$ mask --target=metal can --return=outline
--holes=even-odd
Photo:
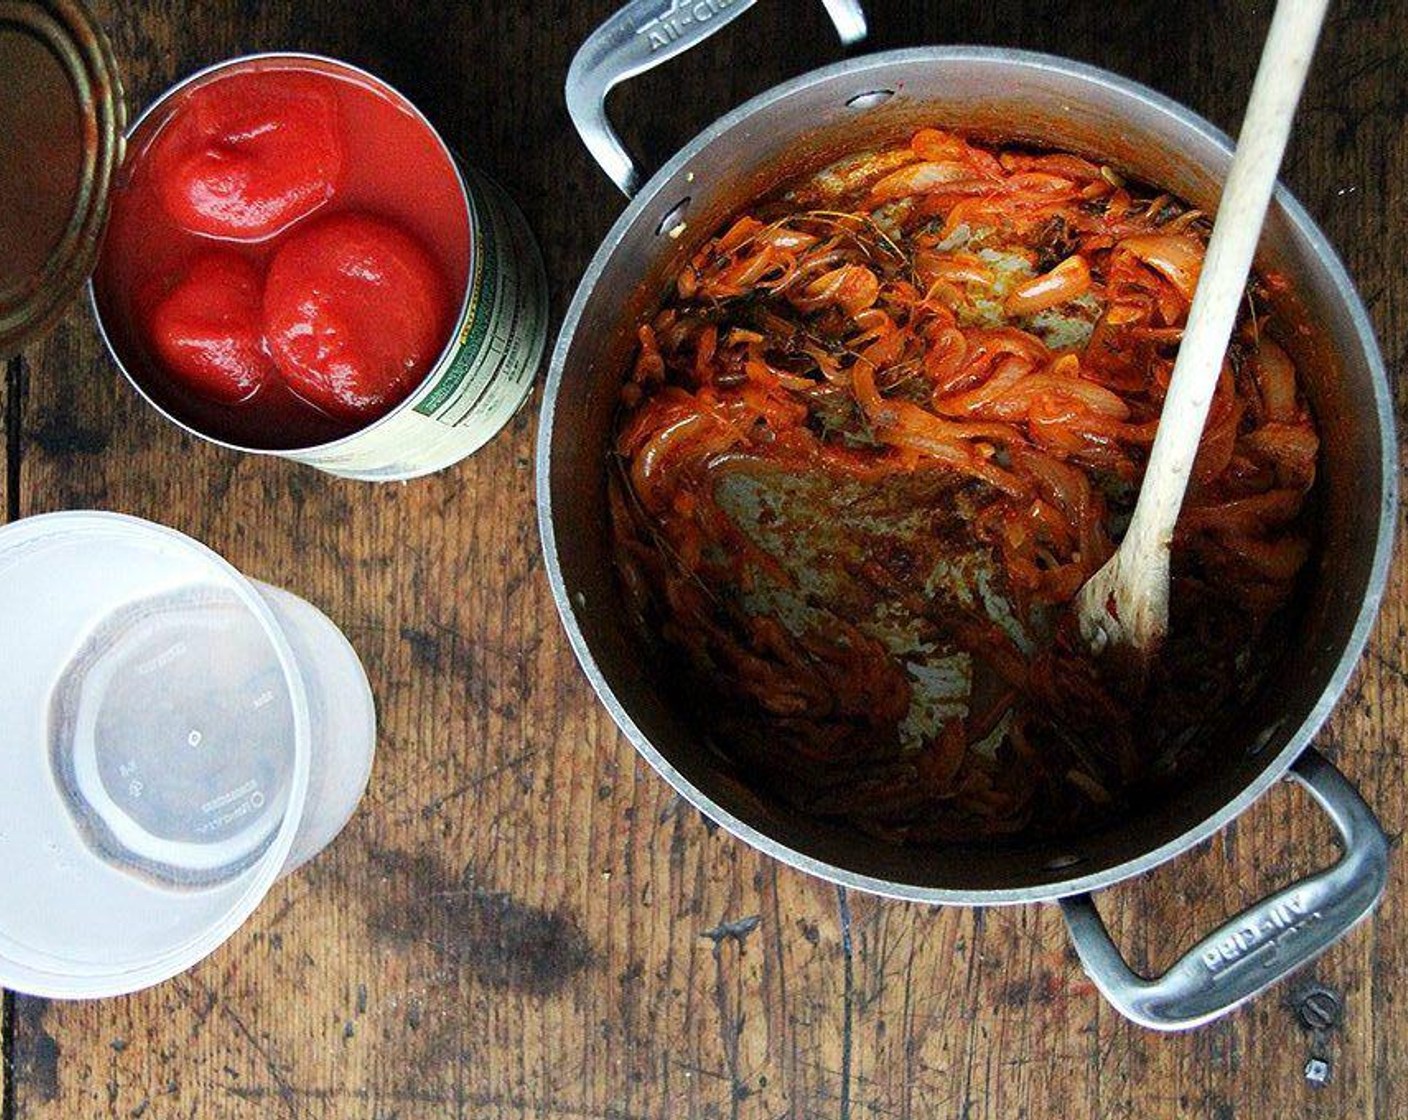
[[[0,4],[0,118],[4,149],[0,166],[0,360],[42,336],[65,311],[91,272],[107,214],[110,183],[122,158],[126,115],[120,80],[110,43],[81,0],[9,0]]]
[[[443,470],[479,449],[508,422],[529,396],[545,347],[548,315],[546,278],[540,253],[523,216],[504,191],[484,175],[463,165],[426,118],[404,96],[382,80],[355,66],[316,55],[280,52],[245,56],[220,63],[198,72],[166,92],[138,118],[127,135],[129,151],[139,152],[148,133],[162,124],[174,100],[198,86],[237,71],[294,68],[352,80],[389,99],[421,125],[444,152],[457,178],[469,225],[468,278],[450,339],[420,384],[389,412],[342,437],[308,446],[270,448],[245,445],[207,432],[164,399],[145,373],[144,363],[126,349],[96,286],[90,283],[90,297],[101,334],[116,364],[148,402],[175,424],[200,438],[238,451],[281,456],[345,478],[378,481],[404,480]]]

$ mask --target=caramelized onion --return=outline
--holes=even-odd
[[[1067,829],[1127,805],[1134,785],[1153,782],[1152,759],[1201,738],[1192,731],[1235,697],[1248,651],[1289,595],[1310,551],[1302,511],[1315,478],[1319,439],[1292,360],[1246,311],[1206,423],[1173,549],[1175,623],[1148,695],[1133,701],[1085,653],[1068,606],[1086,580],[1114,551],[1144,469],[1205,251],[1202,215],[1073,154],[990,150],[955,133],[926,127],[904,145],[846,159],[736,218],[681,267],[666,307],[641,327],[615,435],[609,509],[627,602],[682,658],[743,777],[769,784],[789,802],[893,841],[916,843]],[[941,686],[963,691],[949,703],[924,694]]]
[[[1189,234],[1148,234],[1123,238],[1118,244],[1118,248],[1128,251],[1159,273],[1173,285],[1185,301],[1191,302],[1202,266],[1204,245]]]
[[[1060,305],[1081,296],[1090,289],[1092,280],[1088,264],[1082,256],[1076,255],[1062,261],[1050,271],[1014,288],[1004,302],[1004,312],[1013,317],[1028,316]]]

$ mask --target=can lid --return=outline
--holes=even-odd
[[[126,111],[116,63],[108,39],[81,0],[0,0],[0,133],[6,148],[0,163],[0,358],[15,352],[49,328],[69,304],[92,270],[107,213],[111,184],[122,157]]]

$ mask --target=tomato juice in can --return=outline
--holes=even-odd
[[[458,161],[433,126],[404,96],[366,70],[308,53],[272,53],[223,61],[188,78],[159,98],[132,126],[90,292],[100,330],[116,363],[141,394],[166,417],[199,437],[233,449],[281,456],[342,477],[383,481],[407,479],[443,469],[476,451],[503,427],[528,397],[546,343],[547,285],[539,250],[520,211],[495,182]],[[218,138],[203,132],[212,117],[221,120]]]

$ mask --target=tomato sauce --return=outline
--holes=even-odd
[[[94,282],[99,313],[117,353],[158,405],[204,434],[254,449],[309,447],[354,433],[398,405],[423,380],[450,339],[468,282],[470,239],[468,207],[453,161],[435,133],[403,99],[358,72],[321,61],[280,59],[234,64],[175,92],[139,125],[113,195],[111,216]]]
[[[929,127],[899,146],[853,155],[756,203],[715,232],[681,268],[659,311],[638,326],[638,351],[621,393],[608,488],[620,583],[662,680],[755,790],[888,841],[919,845],[1084,833],[1163,798],[1171,784],[1197,778],[1209,749],[1277,672],[1276,655],[1295,618],[1298,580],[1314,554],[1311,503],[1321,439],[1270,295],[1282,278],[1254,275],[1226,358],[1171,549],[1170,635],[1145,677],[1092,657],[1078,630],[1071,602],[1126,532],[1207,248],[1207,215],[1074,154],[987,145]]]

